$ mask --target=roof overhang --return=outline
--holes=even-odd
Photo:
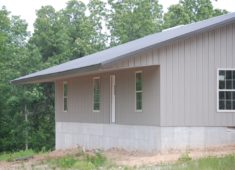
[[[235,13],[230,13],[230,14],[219,16],[195,23],[189,24],[181,27],[166,31],[149,35],[139,39],[104,50],[90,55],[61,64],[44,70],[21,77],[10,82],[17,84],[39,83],[46,82],[53,82],[59,79],[83,75],[87,75],[93,73],[98,73],[105,70],[106,68],[110,69],[110,68],[115,62],[123,60],[133,56],[143,51],[148,50],[152,48],[159,48],[167,45],[175,41],[185,39],[193,35],[204,32],[216,29],[216,28],[221,27],[227,24],[235,23]]]
[[[11,83],[16,84],[29,84],[38,83],[49,82],[53,82],[57,80],[72,77],[79,76],[93,73],[99,71],[101,68],[101,64],[98,64],[94,65],[81,68],[69,70],[61,72],[54,73],[45,75],[41,75],[27,78],[26,79],[22,78],[16,79],[11,81]]]

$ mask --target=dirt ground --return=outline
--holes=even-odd
[[[211,156],[221,156],[229,154],[235,154],[235,145],[228,145],[230,146],[213,147],[205,149],[197,149],[182,151],[176,150],[172,150],[167,152],[157,153],[136,152],[129,152],[121,149],[113,148],[103,152],[107,158],[118,165],[131,166],[135,166],[137,167],[145,165],[151,166],[152,165],[157,165],[163,163],[173,163],[179,159],[181,155],[187,152],[192,159],[197,159],[202,157]],[[19,169],[20,167],[24,167],[24,169],[32,169],[32,167],[36,167],[36,169],[48,169],[47,165],[43,165],[42,162],[46,160],[61,157],[67,155],[75,155],[81,151],[81,148],[72,148],[74,149],[60,150],[52,151],[52,152],[35,156],[29,160],[25,161],[11,162],[0,162],[0,170],[11,169]],[[92,151],[84,151],[87,152],[94,152]]]
[[[157,165],[163,163],[173,163],[179,159],[182,155],[183,154],[187,152],[192,159],[196,159],[209,156],[222,156],[230,154],[235,154],[235,145],[228,145],[230,146],[213,147],[205,149],[194,149],[181,151],[177,150],[172,150],[167,152],[159,153],[154,153],[134,152],[128,152],[124,150],[112,149],[109,150],[105,152],[105,155],[116,163],[120,165],[134,166],[151,165]]]

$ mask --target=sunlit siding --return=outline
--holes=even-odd
[[[165,46],[158,48],[153,48],[125,59],[114,64],[109,67],[120,68],[137,67],[147,65],[160,65],[160,117],[162,126],[235,126],[235,113],[225,113],[217,112],[217,68],[235,68],[235,25],[234,23],[202,33],[198,33],[192,36],[182,40],[176,40]]]
[[[221,28],[207,32],[198,34],[184,40],[179,41],[167,46],[165,51],[166,55],[160,55],[161,91],[161,125],[164,126],[235,126],[235,113],[222,113],[217,112],[217,68],[235,68],[235,24],[231,24]]]

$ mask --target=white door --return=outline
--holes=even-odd
[[[111,123],[115,123],[115,75],[111,75],[110,78],[110,121]]]

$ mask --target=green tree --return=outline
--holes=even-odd
[[[88,17],[89,19],[90,25],[91,23],[93,30],[92,28],[91,43],[93,44],[95,51],[99,51],[106,48],[107,46],[108,36],[103,31],[104,26],[105,28],[105,22],[107,14],[106,5],[102,0],[91,0],[88,4],[88,10],[90,14]]]
[[[111,45],[121,44],[144,36],[149,34],[161,31],[162,15],[162,5],[159,4],[157,0],[138,0],[140,1],[132,0],[119,1],[113,0],[108,0],[108,4],[111,8],[107,15],[107,26],[110,31],[111,35]]]
[[[51,6],[45,6],[38,10],[37,12],[37,16],[36,20],[34,24],[34,33],[29,42],[29,44],[34,45],[39,50],[40,54],[42,57],[42,61],[45,62],[50,58],[60,54],[62,53],[68,48],[69,44],[69,38],[66,33],[65,30],[66,29],[59,21],[59,13],[55,11],[55,9]]]
[[[37,11],[37,17],[34,25],[35,29],[33,36],[30,39],[27,47],[28,51],[35,51],[30,55],[41,57],[39,65],[40,69],[48,67],[57,64],[59,64],[72,59],[81,57],[85,55],[105,48],[105,35],[101,32],[102,28],[102,12],[104,9],[104,5],[101,1],[95,0],[91,1],[87,7],[84,3],[73,0],[68,2],[66,7],[60,11],[56,11],[52,6],[47,6],[43,7]],[[29,112],[33,113],[29,117],[29,146],[37,150],[44,148],[49,149],[53,148],[54,144],[54,85],[51,83],[45,83],[32,87],[35,87],[34,91],[42,95],[38,95],[34,100],[30,100],[27,105]],[[86,9],[90,10],[90,14],[86,14]],[[26,86],[27,90],[31,86]]]
[[[28,137],[29,146],[39,151],[44,146],[48,149],[54,147],[54,115],[52,107],[54,99],[48,102],[50,98],[45,98],[46,93],[43,94],[46,90],[39,85],[31,85],[17,86],[10,84],[10,81],[17,77],[30,73],[42,68],[42,58],[38,48],[34,45],[27,42],[29,34],[27,31],[27,23],[19,18],[18,16],[9,16],[10,13],[3,7],[0,11],[0,33],[1,37],[0,58],[0,112],[0,151],[8,151],[24,149],[26,140]],[[25,106],[32,113],[29,117],[29,122],[25,122]],[[50,103],[46,106],[45,102]]]
[[[88,4],[88,8],[84,3],[74,0],[70,0],[64,9],[57,11],[51,6],[46,6],[37,11],[37,18],[34,25],[35,30],[33,35],[30,40],[30,44],[34,44],[39,50],[42,57],[44,63],[47,62],[45,66],[49,66],[64,62],[73,59],[81,57],[85,55],[105,48],[106,36],[101,32],[102,28],[101,21],[102,23],[102,12],[105,8],[103,2],[98,0],[93,0]],[[89,15],[86,15],[86,10],[90,10]]]
[[[0,38],[0,77],[0,129],[0,151],[23,149],[25,141],[25,137],[23,132],[26,125],[24,121],[24,116],[22,106],[24,102],[23,97],[26,91],[21,87],[12,86],[9,81],[29,71],[35,71],[34,64],[29,64],[31,62],[36,64],[38,60],[28,55],[27,44],[26,40],[28,36],[27,27],[27,23],[23,20],[16,16],[10,17],[8,12],[4,6],[0,10]]]
[[[175,5],[171,5],[168,9],[168,12],[164,14],[164,21],[163,28],[168,28],[173,27],[178,25],[182,25],[207,19],[216,16],[221,15],[227,13],[227,11],[226,10],[214,9],[214,8],[211,1],[209,0],[180,0],[180,2],[179,3]]]

